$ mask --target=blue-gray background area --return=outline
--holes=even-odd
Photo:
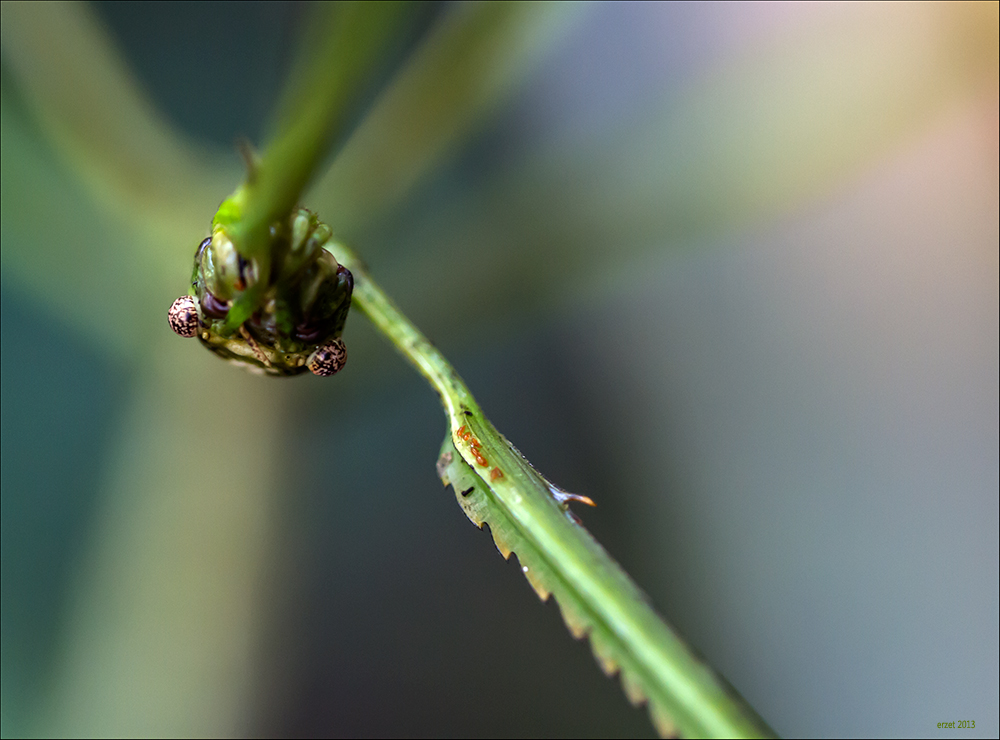
[[[598,500],[582,519],[686,638],[741,691],[778,733],[793,736],[931,736],[941,721],[976,720],[971,737],[998,734],[998,201],[995,103],[957,105],[825,194],[774,218],[617,258],[609,247],[605,266],[568,286],[542,308],[475,317],[465,337],[449,337],[443,347],[499,428],[554,482]],[[653,730],[564,629],[553,604],[540,605],[513,563],[506,564],[435,479],[433,464],[445,428],[433,393],[400,363],[346,397],[330,384],[299,383],[290,417],[290,552],[298,571],[282,587],[283,621],[272,626],[251,735],[510,735],[643,736]],[[5,280],[2,295],[2,610],[5,723],[43,692],[73,568],[87,531],[109,437],[130,392],[128,369],[112,367],[81,338]],[[549,56],[540,75],[380,235],[404,240],[418,209],[447,208],[468,179],[529,137],[589,135],[642,108],[646,88],[665,89],[713,56],[720,9],[689,4],[660,7],[611,5],[597,10]],[[278,87],[296,10],[250,4],[233,20],[231,6],[99,5],[158,106],[186,133],[227,147],[239,133],[256,137]],[[332,474],[357,496],[331,502],[325,480]],[[228,83],[201,88],[207,63]],[[336,471],[318,463],[338,449]]]

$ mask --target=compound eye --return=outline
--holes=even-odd
[[[329,341],[317,349],[308,359],[307,366],[312,373],[321,377],[327,377],[333,375],[343,368],[346,363],[346,347],[343,341],[338,338]]]
[[[184,296],[175,300],[168,311],[168,321],[171,329],[182,337],[191,338],[197,334],[199,322],[195,299],[190,296]]]

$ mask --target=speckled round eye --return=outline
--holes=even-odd
[[[182,337],[190,338],[196,336],[199,323],[195,299],[190,296],[182,296],[174,301],[168,312],[168,319],[171,329]]]
[[[343,368],[346,363],[347,354],[345,343],[341,339],[337,338],[327,342],[316,350],[308,359],[307,366],[312,373],[321,377],[327,377],[333,375]]]

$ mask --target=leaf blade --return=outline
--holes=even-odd
[[[532,586],[543,599],[554,593],[573,636],[589,635],[595,656],[605,673],[623,672],[625,693],[631,701],[649,700],[650,714],[658,730],[667,735],[678,731],[687,736],[768,737],[774,733],[734,691],[691,651],[651,607],[646,596],[582,526],[575,523],[553,496],[553,486],[492,426],[455,370],[370,278],[363,263],[347,248],[339,244],[333,248],[338,261],[352,271],[355,279],[354,302],[440,394],[450,427],[437,464],[442,479],[454,486],[459,503],[476,526],[488,523],[498,548],[505,558],[515,551]]]

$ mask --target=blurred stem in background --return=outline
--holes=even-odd
[[[587,635],[606,673],[620,673],[632,703],[649,702],[652,720],[664,735],[746,737],[773,734],[753,711],[704,665],[650,607],[648,599],[584,529],[567,517],[556,498],[558,494],[489,423],[454,369],[378,288],[354,253],[346,247],[336,247],[338,259],[356,274],[355,303],[441,395],[454,445],[446,454],[450,465],[459,466],[458,454],[470,455],[462,472],[456,468],[444,478],[459,487],[458,478],[477,478],[483,495],[491,501],[491,514],[473,519],[481,526],[486,520],[503,551],[516,550],[525,573],[544,597],[553,592],[574,635]],[[228,327],[233,332],[261,307],[261,290],[270,283],[273,224],[286,221],[331,143],[340,138],[348,113],[393,40],[408,4],[343,4],[324,6],[312,24],[278,111],[276,132],[259,158],[249,155],[247,180],[221,206],[215,218],[241,254],[259,267],[259,283],[242,293],[229,310]],[[512,14],[503,5],[480,5],[467,12],[488,18]],[[470,452],[462,433],[466,429],[475,434],[475,449]],[[493,462],[493,471],[477,471],[486,454]]]
[[[201,149],[169,129],[137,87],[110,39],[85,5],[3,4],[2,274],[129,374],[129,399],[105,465],[89,555],[74,567],[77,581],[47,699],[35,697],[36,712],[11,706],[7,689],[19,674],[4,643],[4,732],[49,734],[235,734],[244,729],[250,701],[249,678],[271,552],[267,547],[281,508],[271,499],[283,485],[277,480],[286,390],[237,374],[196,347],[179,363],[162,315],[208,226],[209,211],[243,176],[232,156]],[[393,246],[385,281],[402,305],[414,305],[417,323],[433,325],[438,342],[465,330],[473,316],[453,309],[476,302],[480,314],[545,305],[578,275],[596,275],[609,254],[622,261],[657,242],[769,218],[825,191],[899,141],[951,100],[996,78],[996,5],[982,4],[896,13],[890,6],[771,50],[750,65],[732,64],[708,71],[698,86],[663,101],[661,113],[606,146],[581,136],[545,151],[525,151],[504,164],[489,187],[468,194],[460,211],[432,214]],[[498,11],[493,26],[461,5],[445,16],[351,135],[333,166],[306,201],[374,259],[379,258],[379,225],[505,100],[544,50],[572,28],[556,9]]]
[[[4,84],[3,88],[4,276],[18,275],[68,321],[98,335],[115,360],[135,368],[132,396],[105,481],[91,553],[75,570],[78,579],[62,657],[36,715],[11,713],[12,720],[43,734],[234,734],[246,720],[253,636],[262,627],[252,616],[269,560],[269,529],[278,518],[270,498],[280,490],[274,473],[285,390],[236,373],[198,352],[178,367],[170,335],[162,332],[163,310],[210,219],[205,206],[217,201],[241,176],[221,159],[204,157],[157,118],[86,6],[3,4]],[[439,150],[464,134],[490,99],[509,92],[516,75],[505,74],[504,63],[523,73],[542,48],[535,21],[547,29],[562,10],[498,5],[460,8],[438,33],[444,37],[436,68],[456,66],[473,36],[485,42],[498,64],[487,70],[486,93],[451,100],[460,124],[438,135]],[[345,71],[344,94],[331,100],[349,112],[382,55],[351,47],[366,65],[345,64],[336,45],[318,47]],[[294,79],[286,106],[322,98],[310,95],[315,79]],[[318,44],[324,27],[342,20],[322,7],[306,43]],[[277,120],[280,126],[327,125],[328,110],[311,119]],[[287,197],[288,183],[272,186],[266,167],[260,177],[268,195]],[[100,262],[92,249],[74,248],[81,233],[100,242]],[[298,188],[308,175],[300,161],[290,170]],[[373,51],[384,45],[376,25],[366,39]],[[502,38],[521,35],[535,41],[504,47]],[[123,303],[131,309],[120,321],[108,321]],[[48,135],[45,142],[32,133],[36,124]],[[40,57],[34,52],[45,45],[55,50]],[[16,70],[17,83],[8,85],[9,68]],[[285,157],[279,135],[275,158]],[[317,142],[328,138],[306,131]]]

